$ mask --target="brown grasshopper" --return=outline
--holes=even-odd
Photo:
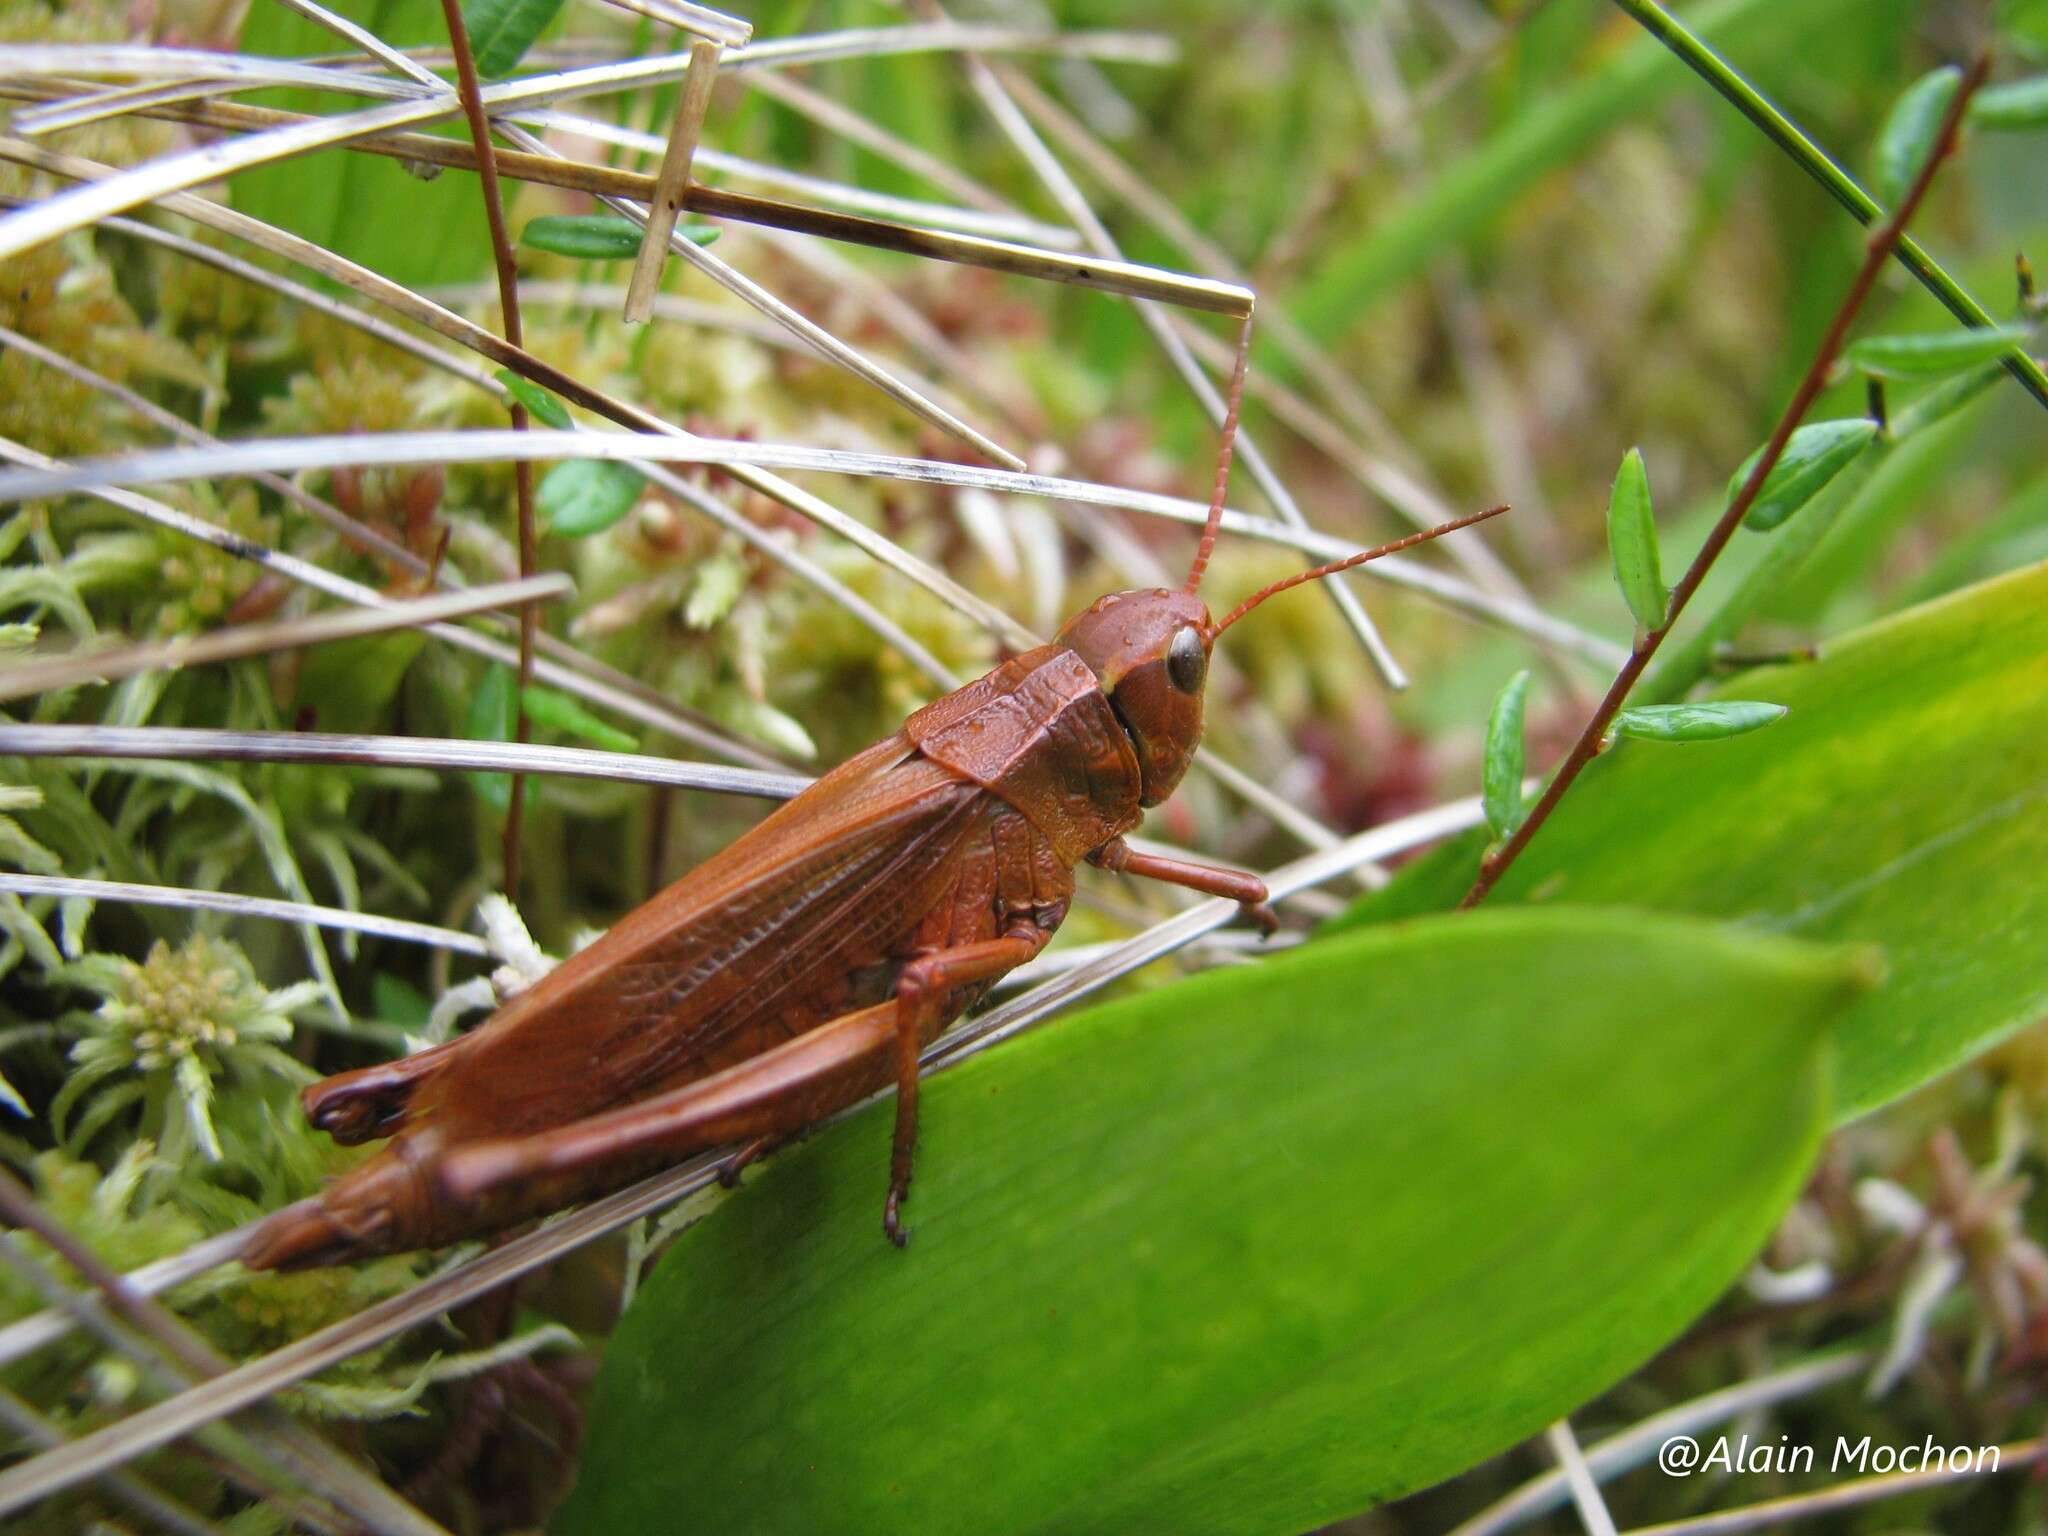
[[[304,1091],[308,1119],[345,1144],[391,1135],[391,1145],[308,1203],[278,1212],[257,1230],[243,1261],[254,1268],[296,1268],[451,1243],[606,1193],[696,1152],[740,1143],[729,1170],[892,1082],[898,1092],[884,1231],[899,1246],[917,1128],[919,1051],[1007,973],[1042,952],[1067,913],[1080,861],[1234,900],[1268,924],[1258,877],[1131,849],[1122,837],[1179,784],[1201,738],[1207,665],[1216,637],[1270,596],[1503,512],[1500,507],[1275,582],[1215,621],[1197,593],[1219,530],[1247,358],[1240,343],[1206,523],[1183,588],[1115,592],[1069,621],[1055,637],[911,715],[901,730],[847,761],[460,1038],[401,1060],[328,1078]]]

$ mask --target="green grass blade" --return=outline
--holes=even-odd
[[[1436,170],[1411,201],[1387,211],[1364,236],[1332,248],[1285,303],[1292,318],[1313,335],[1338,335],[1381,297],[1421,271],[1439,252],[1488,225],[1540,178],[1566,164],[1621,121],[1658,103],[1684,78],[1676,58],[1648,37],[1634,40],[1585,81],[1539,102],[1496,130],[1468,157]],[[1701,9],[1696,20],[1703,34],[1755,53],[1788,46],[1852,8],[1845,0],[1720,0]]]

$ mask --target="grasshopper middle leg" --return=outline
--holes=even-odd
[[[889,1189],[885,1205],[884,1230],[890,1241],[901,1248],[909,1238],[900,1221],[900,1210],[910,1183],[917,1130],[919,1053],[923,1041],[936,1032],[937,1016],[949,992],[996,978],[1034,958],[1050,940],[1051,931],[1033,924],[994,939],[926,953],[910,961],[898,978],[895,1067],[897,1094]]]

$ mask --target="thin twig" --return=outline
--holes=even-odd
[[[460,0],[441,0],[456,69],[457,87],[475,151],[498,286],[503,335],[510,346],[523,348],[523,329],[518,297],[518,272],[505,217],[491,132]],[[514,464],[520,577],[531,578],[538,562],[532,462],[523,459]],[[516,902],[520,886],[520,858],[526,791],[524,775],[511,776],[509,800],[502,837],[503,890]],[[514,739],[524,744],[532,731],[524,697],[532,684],[538,609],[530,604],[521,610]],[[525,405],[515,397],[508,402],[513,431],[525,431],[529,421]]]
[[[161,501],[104,485],[93,490],[95,495],[152,523],[273,571],[294,582],[362,607],[386,607],[393,601],[377,591],[284,552],[272,550]],[[536,668],[542,680],[601,704],[625,717],[733,761],[771,768],[774,760],[680,715],[672,706],[652,704],[637,692],[548,663]],[[516,665],[516,652],[498,641],[455,624],[429,625],[424,633],[502,665]],[[61,471],[65,466],[8,439],[0,438],[0,459],[46,471]]]
[[[164,200],[166,209],[299,263],[587,407],[635,429],[681,431],[587,387],[485,329],[324,248],[196,196],[184,194]],[[775,767],[773,758],[691,716],[634,679],[581,655],[548,635],[541,637],[560,662],[537,665],[539,679],[730,761]],[[377,606],[386,601],[380,593],[286,554],[269,551],[157,502],[116,492],[104,497],[146,518],[283,573],[287,578],[355,603]],[[90,179],[111,174],[110,168],[21,141],[0,138],[0,155],[61,175]],[[505,386],[466,359],[415,346],[413,355],[503,399]],[[259,270],[204,247],[126,220],[112,221],[143,237],[157,239],[255,281]],[[502,665],[517,666],[517,650],[455,626],[437,626],[428,632]],[[329,300],[316,305],[336,318],[394,340],[404,335]],[[770,475],[748,483],[777,500],[808,496]],[[853,523],[813,496],[795,509],[838,529],[832,519]],[[44,469],[58,468],[54,460],[0,444],[0,457]]]
[[[1587,1536],[1616,1536],[1616,1527],[1571,1427],[1569,1418],[1561,1418],[1547,1428],[1545,1438],[1566,1478],[1582,1526]]]
[[[130,1473],[118,1469],[109,1471],[96,1480],[101,1490],[147,1522],[177,1536],[227,1536],[225,1529]],[[12,1393],[0,1387],[0,1421],[29,1447],[47,1449],[62,1445],[72,1437],[61,1427]]]
[[[0,471],[0,502],[277,469],[379,464],[497,462],[518,457],[622,460],[657,478],[661,462],[715,464],[818,521],[984,624],[1009,643],[1025,647],[1039,643],[1029,630],[916,558],[819,502],[786,500],[797,489],[767,469],[808,470],[957,486],[1119,508],[1201,527],[1207,514],[1203,503],[1091,482],[894,455],[694,436],[583,385],[525,353],[507,354],[517,371],[535,373],[538,381],[637,429],[635,435],[533,429],[523,433],[474,429],[243,441],[199,449],[153,449],[69,466],[34,465],[31,472]],[[1502,598],[1430,566],[1396,557],[1372,563],[1367,573],[1466,613],[1612,667],[1624,658],[1623,648],[1518,600]],[[1329,562],[1356,553],[1355,543],[1227,509],[1221,528]]]
[[[904,254],[947,260],[1009,274],[1060,282],[1241,318],[1252,302],[1248,288],[1120,260],[949,231],[754,196],[692,182],[683,202],[685,212],[759,224]],[[324,125],[350,121],[228,103],[155,106],[141,114],[254,133],[240,143],[260,146],[270,135],[295,134],[283,149],[306,139],[411,162],[475,170],[474,146],[398,129],[445,115],[411,103],[374,109],[355,116],[373,118],[372,125],[353,134],[344,129],[313,132]],[[644,201],[653,194],[656,178],[632,171],[539,154],[498,151],[500,175],[572,190]],[[153,172],[151,191],[112,211],[166,198],[191,182]],[[0,97],[41,100],[54,94],[47,86],[15,82],[0,87]],[[496,106],[506,87],[486,88],[486,103]],[[245,153],[235,158],[264,164],[262,154]]]
[[[611,4],[728,46],[745,44],[752,36],[753,24],[749,21],[683,0],[607,0]]]
[[[689,187],[701,132],[718,72],[721,48],[716,41],[699,40],[692,45],[689,73],[685,77],[648,207],[648,218],[630,279],[622,317],[629,323],[646,323],[651,317],[653,300],[665,270],[671,237]]]
[[[436,947],[487,958],[493,953],[486,941],[461,931],[368,913],[227,892],[82,878],[0,872],[0,890],[26,897],[76,898],[203,911],[313,925]]]
[[[457,738],[349,734],[315,731],[276,731],[83,724],[20,724],[0,721],[0,757],[311,763],[479,772],[521,772],[692,789],[777,800],[792,798],[813,781],[805,776],[550,744],[475,741]]]
[[[172,670],[288,650],[447,621],[501,606],[526,606],[570,594],[574,584],[564,572],[542,577],[452,592],[377,608],[350,608],[267,624],[241,624],[117,650],[87,650],[9,665],[0,672],[0,702],[36,693],[108,682],[153,670]]]
[[[1553,813],[1560,800],[1602,748],[1606,734],[1636,684],[1746,516],[1810,406],[1823,390],[1848,332],[1946,158],[1954,151],[1967,104],[1988,73],[1989,58],[1977,59],[1950,103],[1933,147],[1895,213],[1868,238],[1862,262],[1791,400],[1787,404],[1754,466],[1671,593],[1664,624],[1642,634],[1591,719],[1522,825],[1498,848],[1483,858],[1477,879],[1459,903],[1462,910],[1474,907],[1489,893]]]

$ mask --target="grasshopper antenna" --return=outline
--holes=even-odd
[[[1242,322],[1228,393],[1225,414],[1221,425],[1219,452],[1211,498],[1202,534],[1183,590],[1191,595],[1198,591],[1217,538],[1226,497],[1247,372],[1252,318],[1248,312]]]
[[[1503,504],[1478,513],[1450,521],[1403,538],[1279,580],[1252,594],[1213,625],[1210,633],[1211,640],[1268,599],[1291,588],[1329,576],[1494,518],[1507,512],[1509,507]],[[1207,552],[1208,540],[1205,536],[1203,555]]]

